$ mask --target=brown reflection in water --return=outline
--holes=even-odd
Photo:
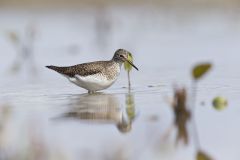
[[[187,122],[190,122],[194,134],[193,136],[194,144],[196,147],[196,155],[195,159],[198,160],[212,160],[212,158],[206,153],[201,149],[200,140],[198,136],[197,128],[197,124],[195,122],[193,110],[189,110],[186,103],[187,103],[188,98],[187,95],[187,90],[184,88],[175,88],[174,93],[174,100],[172,105],[174,113],[174,117],[175,119],[174,123],[177,129],[177,136],[176,141],[177,143],[181,140],[187,145],[189,141],[189,133],[187,127]],[[193,107],[195,106],[190,106]],[[191,122],[190,120],[191,118]]]
[[[121,107],[120,103],[117,97],[111,94],[97,93],[89,95],[90,94],[83,94],[73,100],[72,101],[70,105],[70,109],[61,115],[59,118],[70,118],[80,120],[84,122],[96,123],[101,124],[114,124],[121,133],[126,133],[131,131],[133,118],[132,119],[132,114],[130,115],[127,111],[131,105],[126,107]]]
[[[180,88],[182,89],[175,89],[174,97],[173,108],[175,116],[175,125],[177,128],[177,137],[176,141],[178,142],[182,139],[185,144],[188,144],[189,138],[188,140],[187,123],[189,121],[191,114],[189,110],[187,109],[186,102],[186,92],[185,88]]]

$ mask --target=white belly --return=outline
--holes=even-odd
[[[109,87],[116,81],[117,77],[117,76],[113,79],[112,80],[108,80],[105,76],[101,76],[100,74],[94,74],[96,75],[85,76],[75,75],[75,77],[69,77],[68,79],[73,83],[83,88],[84,88],[89,91],[97,91],[105,89]]]

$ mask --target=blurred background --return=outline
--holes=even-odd
[[[238,126],[240,109],[239,105],[240,83],[239,59],[240,41],[240,2],[236,0],[126,0],[119,1],[101,0],[44,0],[40,1],[28,0],[0,0],[0,120],[0,160],[30,159],[63,159],[118,160],[155,159],[190,160],[199,158],[222,160],[229,159],[234,160],[240,159],[239,147],[240,141],[238,137],[240,130]],[[132,90],[128,93],[127,84],[127,73],[123,70],[118,80],[113,86],[102,93],[93,96],[85,95],[86,91],[71,84],[63,77],[45,68],[46,65],[67,66],[91,61],[111,59],[115,51],[121,47],[133,53],[134,62],[140,71],[131,71]],[[178,86],[186,88],[188,96],[186,101],[191,101],[191,70],[194,65],[201,62],[210,62],[213,66],[211,72],[198,84],[194,115],[194,123],[190,123],[188,114],[180,121],[184,122],[183,127],[175,122],[177,112],[173,112],[171,107],[175,93],[174,86]],[[222,96],[228,100],[228,107],[220,111],[216,110],[212,105],[212,100],[217,96]],[[189,128],[184,125],[189,121]]]

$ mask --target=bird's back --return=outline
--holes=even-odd
[[[59,73],[70,77],[74,77],[75,75],[86,76],[95,74],[100,73],[105,71],[106,65],[109,65],[110,61],[95,61],[97,62],[84,63],[72,66],[61,67],[55,66],[46,66],[46,67],[55,71]]]

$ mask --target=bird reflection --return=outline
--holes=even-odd
[[[64,118],[69,118],[81,120],[81,121],[86,122],[105,124],[114,124],[118,130],[122,133],[126,133],[131,131],[133,118],[129,117],[126,109],[130,107],[121,107],[118,98],[111,94],[97,93],[89,95],[90,94],[83,94],[73,99],[70,105],[70,109],[64,113],[59,117]]]

